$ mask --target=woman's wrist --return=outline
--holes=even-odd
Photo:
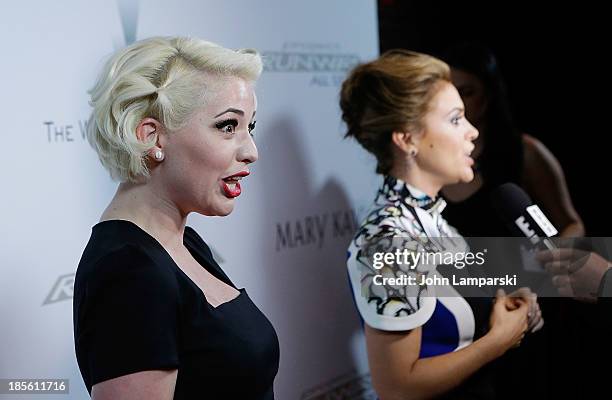
[[[483,337],[479,339],[486,348],[487,350],[492,356],[490,361],[499,357],[503,355],[510,347],[506,342],[504,338],[503,332],[499,331],[498,329],[492,328]]]

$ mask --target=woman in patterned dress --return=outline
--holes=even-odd
[[[469,250],[465,241],[453,227],[449,226],[441,215],[446,203],[437,195],[444,185],[473,180],[471,152],[479,132],[465,119],[463,102],[451,82],[448,66],[437,58],[414,52],[396,50],[385,53],[378,59],[356,67],[343,84],[340,102],[343,118],[348,128],[347,137],[353,137],[377,159],[377,172],[385,177],[371,208],[349,247],[348,270],[356,305],[363,320],[373,385],[381,399],[428,398],[442,396],[453,398],[495,398],[494,388],[476,372],[519,344],[526,332],[539,329],[543,323],[536,297],[527,288],[509,297],[500,289],[484,324],[478,324],[477,311],[451,286],[378,284],[375,277],[412,277],[416,283],[424,277],[441,277],[436,267],[432,262],[403,263],[396,260],[374,266],[375,253],[417,252],[465,252]]]

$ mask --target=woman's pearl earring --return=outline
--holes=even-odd
[[[412,149],[410,150],[410,154],[412,157],[416,157],[417,153],[417,150],[416,149]]]
[[[154,154],[154,156],[155,160],[160,161],[162,161],[164,157],[164,155],[162,151],[160,150],[156,150]]]

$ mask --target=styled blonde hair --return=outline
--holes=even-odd
[[[375,60],[355,67],[343,83],[340,95],[340,104],[343,119],[348,129],[345,137],[353,137],[367,150],[377,157],[377,173],[387,174],[393,166],[393,157],[391,149],[391,134],[395,131],[401,132],[407,129],[421,129],[422,119],[428,110],[431,100],[435,95],[441,81],[450,82],[450,70],[447,64],[436,58],[425,54],[404,50],[392,50],[385,53]]]
[[[136,181],[143,177],[149,178],[149,172],[145,161],[147,152],[156,144],[157,136],[145,143],[139,141],[136,135],[136,128],[143,119],[149,117],[156,119],[169,131],[180,129],[199,105],[203,107],[207,92],[205,76],[210,75],[214,77],[235,76],[251,81],[257,80],[262,70],[262,60],[258,53],[251,49],[232,50],[200,39],[185,37],[153,37],[135,43],[113,54],[104,67],[94,87],[88,92],[91,97],[90,104],[93,108],[87,127],[87,138],[113,179],[121,181]]]

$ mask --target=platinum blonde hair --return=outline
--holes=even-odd
[[[136,128],[143,119],[149,117],[156,119],[170,132],[181,128],[198,106],[203,106],[207,95],[206,76],[218,77],[236,76],[249,81],[256,81],[262,70],[261,56],[253,49],[232,50],[200,39],[185,37],[153,37],[135,43],[113,54],[104,67],[94,87],[88,92],[91,97],[90,104],[93,108],[87,127],[87,139],[96,151],[103,165],[114,180],[135,182],[143,177],[148,178],[149,172],[146,163],[147,152],[156,145],[157,135],[147,142],[141,142],[136,135]]]

